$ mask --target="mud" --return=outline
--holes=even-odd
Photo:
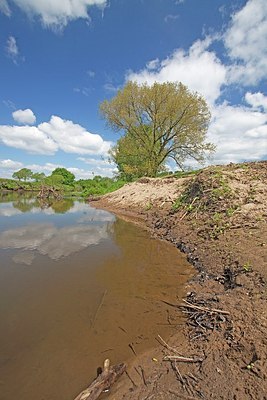
[[[127,372],[108,396],[109,399],[221,399],[228,400],[267,399],[267,309],[266,305],[267,253],[267,162],[259,162],[207,168],[194,177],[179,179],[172,178],[161,180],[146,179],[129,185],[112,194],[105,196],[93,205],[108,209],[147,227],[153,235],[173,243],[182,251],[186,253],[189,261],[195,266],[197,273],[194,279],[188,283],[186,300],[190,305],[183,303],[184,308],[173,299],[169,306],[172,317],[169,323],[175,325],[175,315],[183,311],[187,319],[182,334],[173,333],[172,337],[159,339],[158,347],[140,356],[128,367]],[[181,355],[192,361],[182,361],[177,357]]]

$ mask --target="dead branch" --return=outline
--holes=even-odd
[[[166,355],[163,360],[171,361],[174,360],[180,362],[187,362],[191,363],[202,362],[203,360],[204,359],[200,358],[195,357],[195,358],[179,356],[173,355],[175,356],[170,355]]]
[[[178,307],[185,307],[189,308],[206,312],[215,313],[219,313],[225,315],[229,315],[231,314],[227,311],[222,310],[218,309],[211,308],[199,306],[193,304],[184,299],[183,298],[183,302],[187,305],[181,305]]]
[[[113,366],[109,367],[109,360],[105,360],[103,372],[94,380],[90,386],[79,394],[74,400],[94,400],[98,399],[102,392],[106,390],[109,390],[112,385],[126,370],[126,364],[123,363],[118,365]]]

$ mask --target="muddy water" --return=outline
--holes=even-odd
[[[71,400],[95,377],[96,369],[107,357],[114,363],[126,361],[134,356],[130,344],[137,354],[156,344],[155,337],[159,334],[167,336],[183,322],[175,309],[171,314],[161,300],[179,301],[184,293],[185,282],[194,273],[183,257],[172,245],[150,238],[147,232],[132,224],[124,221],[105,211],[94,209],[81,201],[65,200],[53,203],[42,203],[32,198],[8,196],[0,199],[0,400],[18,399],[23,400],[43,399],[56,400]]]

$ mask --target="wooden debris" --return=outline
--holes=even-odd
[[[225,315],[229,315],[231,314],[227,311],[222,310],[218,309],[210,308],[206,307],[198,306],[187,301],[188,300],[183,299],[183,300],[186,305],[182,305],[179,307],[185,307],[189,308],[206,312],[215,313],[219,313]]]
[[[201,362],[204,360],[201,358],[196,358],[198,357],[190,358],[192,357],[187,357],[172,355],[166,355],[163,360],[167,360],[170,361],[174,360],[179,362],[190,362],[192,363]]]
[[[98,399],[102,392],[110,389],[110,388],[119,377],[125,372],[126,368],[126,364],[123,363],[115,366],[110,366],[110,361],[106,358],[104,365],[103,372],[94,380],[90,386],[79,394],[74,400],[94,400]]]

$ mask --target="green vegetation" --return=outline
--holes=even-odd
[[[44,173],[33,173],[29,170],[26,172],[21,170],[14,173],[13,176],[17,179],[8,179],[0,178],[0,190],[13,191],[34,191],[39,192],[44,187],[48,187],[70,196],[81,196],[81,197],[96,196],[102,195],[116,190],[123,186],[126,182],[125,180],[121,179],[96,176],[92,179],[75,180],[75,176],[71,172],[64,168],[57,168],[50,174],[52,175],[46,177]]]
[[[13,173],[12,177],[15,179],[18,179],[19,181],[23,179],[25,181],[31,179],[33,174],[31,170],[27,168],[23,168],[18,171]]]
[[[205,100],[199,94],[190,92],[187,87],[181,84],[168,82],[163,84],[155,83],[151,86],[144,84],[140,86],[134,82],[128,82],[124,88],[110,101],[106,100],[100,105],[100,110],[108,125],[117,131],[124,131],[125,135],[121,137],[111,151],[111,159],[117,164],[120,174],[128,179],[133,177],[148,176],[155,176],[164,169],[167,161],[171,159],[183,170],[186,159],[192,158],[201,163],[205,160],[206,154],[214,151],[214,145],[205,142],[208,127],[210,119],[210,113]]]
[[[105,194],[116,190],[123,186],[126,182],[125,180],[120,179],[118,180],[114,178],[103,177],[99,176],[95,176],[93,179],[83,180],[79,180],[75,185],[76,189],[77,189],[81,190],[82,196],[88,197],[86,196],[97,196]]]

